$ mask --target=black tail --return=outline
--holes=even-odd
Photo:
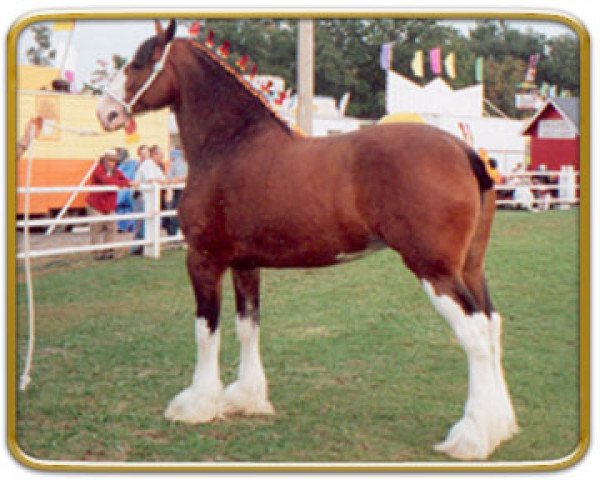
[[[492,188],[494,184],[493,179],[489,175],[486,169],[484,162],[478,154],[472,149],[468,148],[466,151],[468,157],[473,171],[478,181],[481,193]]]

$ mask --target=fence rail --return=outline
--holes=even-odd
[[[184,241],[182,234],[161,236],[161,218],[177,216],[177,211],[172,209],[161,210],[161,190],[185,188],[184,184],[161,185],[155,182],[136,188],[142,193],[145,206],[144,212],[85,217],[48,218],[21,220],[16,222],[17,228],[33,228],[72,225],[87,225],[97,222],[129,220],[140,220],[145,222],[145,238],[141,240],[130,240],[94,245],[75,245],[63,247],[34,250],[28,252],[20,251],[16,254],[18,259],[43,257],[95,251],[111,248],[128,248],[141,246],[145,257],[159,259],[163,244]],[[528,189],[534,198],[533,192],[554,192],[553,197],[544,199],[545,205],[553,205],[568,206],[579,203],[578,192],[579,188],[577,180],[579,173],[568,169],[557,171],[533,172],[522,172],[510,176],[507,184],[495,185],[497,192],[507,192],[511,198],[499,198],[496,203],[499,206],[518,206],[523,202],[512,198],[511,192],[521,188]],[[109,191],[119,191],[119,187],[109,186],[37,186],[28,189],[21,187],[17,189],[17,194],[39,194],[60,192],[83,193]],[[558,177],[558,184],[524,184],[524,180],[532,177]],[[541,204],[542,200],[533,198],[533,203]]]

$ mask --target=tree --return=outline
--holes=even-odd
[[[578,39],[566,35],[550,39],[546,43],[546,53],[539,63],[538,74],[540,81],[544,81],[551,85],[557,85],[564,89],[568,89],[574,96],[579,96],[580,86],[579,69],[580,69],[578,52],[579,48]]]
[[[33,65],[48,66],[52,65],[56,57],[56,50],[51,47],[52,30],[46,24],[34,24],[31,28],[36,45],[29,48],[26,53],[28,61]]]
[[[385,72],[379,68],[380,47],[384,43],[394,41],[392,68],[422,85],[436,77],[431,72],[427,53],[431,48],[441,47],[443,57],[453,51],[456,56],[456,78],[452,79],[442,73],[442,78],[456,89],[474,84],[474,68],[477,57],[485,58],[484,88],[486,98],[512,117],[521,115],[513,106],[517,85],[523,81],[530,55],[537,53],[541,55],[536,78],[538,85],[545,82],[569,89],[575,96],[579,91],[578,41],[570,36],[548,39],[532,30],[523,32],[510,27],[508,22],[501,20],[480,20],[466,36],[453,27],[431,19],[408,19],[386,18],[367,19],[347,18],[341,19],[328,18],[315,21],[315,89],[317,94],[331,96],[338,99],[349,90],[352,99],[348,108],[349,115],[375,119],[385,114]],[[297,21],[284,19],[256,19],[228,20],[208,19],[204,24],[199,40],[203,41],[208,30],[215,32],[217,46],[227,39],[231,42],[231,62],[246,53],[258,66],[259,72],[282,76],[288,87],[294,88],[296,83],[296,47]],[[413,76],[411,63],[416,49],[424,52],[425,74],[423,79]]]

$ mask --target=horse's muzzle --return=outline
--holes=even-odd
[[[105,131],[111,132],[122,128],[126,123],[129,118],[122,105],[121,105],[108,96],[102,96],[99,101],[96,108],[96,115],[100,124]]]

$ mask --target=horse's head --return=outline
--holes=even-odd
[[[124,126],[131,116],[142,112],[161,108],[173,102],[175,91],[175,77],[172,68],[168,68],[168,59],[176,27],[176,22],[172,19],[167,28],[163,29],[159,21],[155,21],[156,35],[143,42],[138,48],[132,60],[123,67],[110,82],[98,103],[96,111],[99,120],[103,128],[108,131],[114,131]]]

